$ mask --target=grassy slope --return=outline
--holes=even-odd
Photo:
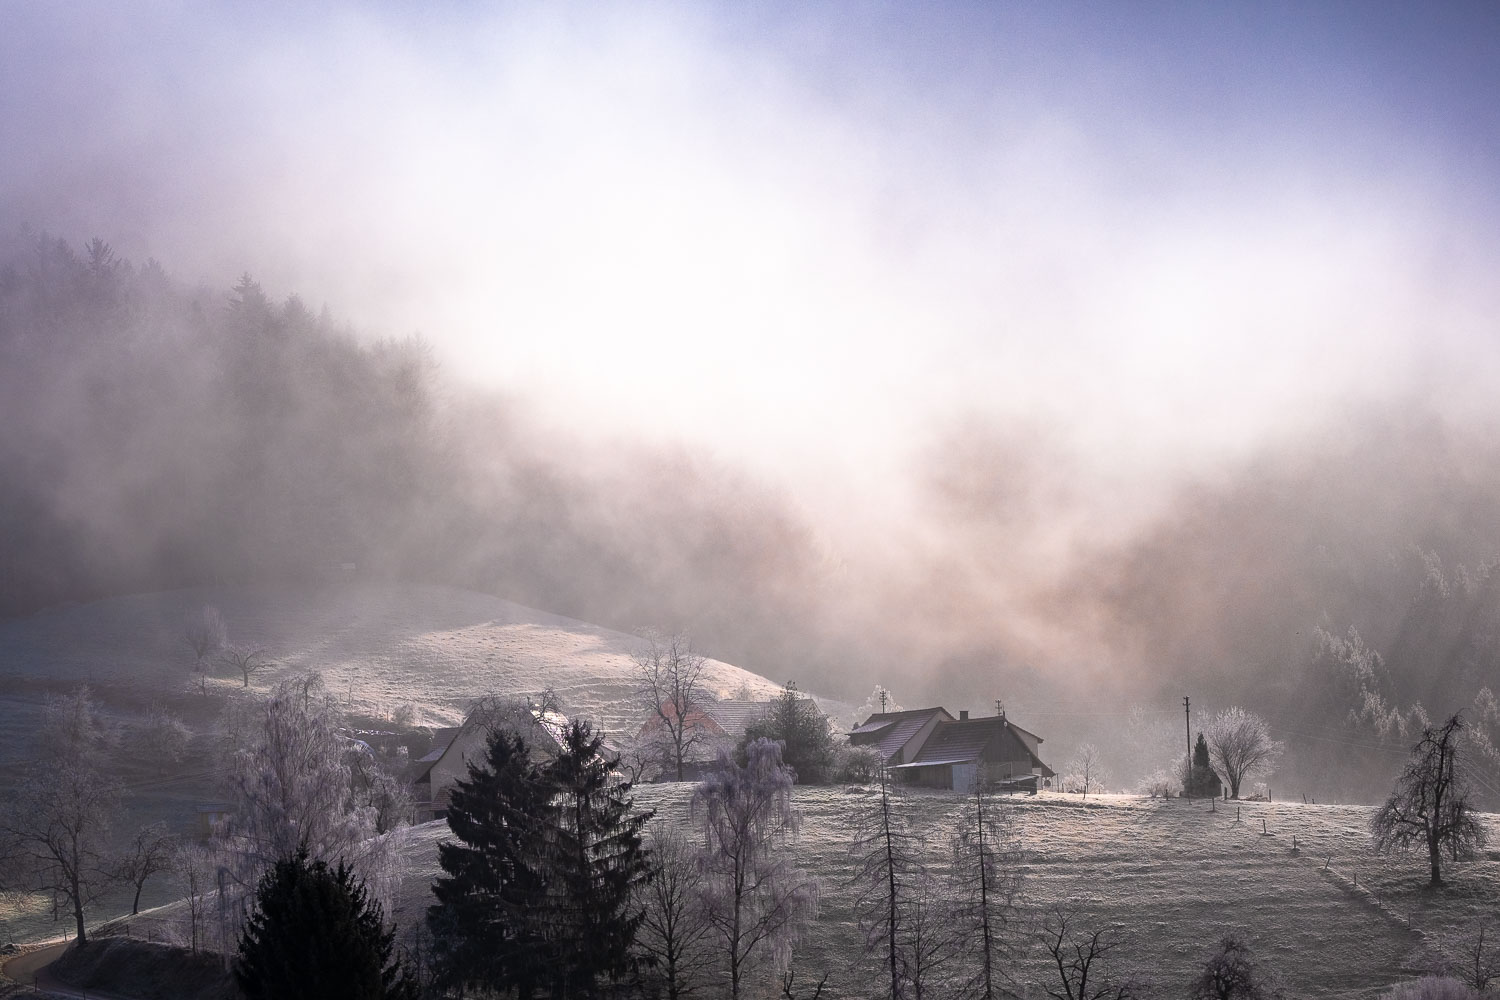
[[[1391,983],[1427,969],[1434,942],[1500,907],[1500,863],[1491,859],[1455,867],[1450,890],[1429,894],[1420,858],[1374,859],[1367,850],[1366,807],[1246,803],[1237,822],[1233,805],[1210,813],[1207,803],[1111,796],[1081,804],[1076,797],[1047,794],[1013,802],[1025,849],[1022,870],[1030,908],[1073,899],[1096,925],[1114,925],[1127,941],[1120,953],[1137,976],[1157,986],[1146,995],[1182,996],[1196,969],[1222,935],[1234,932],[1250,941],[1260,959],[1296,997],[1379,997]],[[832,997],[876,996],[877,959],[864,957],[848,884],[850,819],[874,794],[867,789],[798,788],[797,801],[805,819],[796,854],[821,883],[821,916],[795,955],[800,979],[829,971]],[[442,823],[415,828],[407,853],[411,864],[395,913],[403,923],[419,920],[430,900],[427,887],[436,872],[435,843],[448,834]],[[938,867],[943,865],[957,799],[942,792],[914,792],[906,804]],[[670,822],[687,823],[690,786],[663,785],[638,788],[637,801]],[[1018,964],[1017,975],[1037,997],[1047,972],[1034,955]],[[1380,888],[1379,900],[1366,891],[1367,882]]]
[[[227,620],[230,642],[262,645],[279,665],[251,682],[262,689],[273,685],[279,676],[303,669],[321,670],[330,688],[358,714],[382,716],[408,701],[417,707],[419,723],[446,724],[458,720],[467,702],[483,692],[536,692],[550,685],[570,707],[612,729],[636,721],[629,655],[635,641],[630,635],[473,592],[437,586],[350,583],[325,586],[193,589],[122,597],[54,610],[25,619],[0,623],[0,676],[9,690],[27,692],[91,683],[116,706],[137,707],[187,686],[193,660],[182,639],[184,619],[207,602],[219,608]],[[761,676],[712,660],[704,674],[709,690],[726,697],[745,683],[757,696],[773,694],[779,687]],[[240,679],[224,676],[219,685],[238,688]]]
[[[252,678],[252,686],[263,691],[291,672],[314,669],[353,714],[380,718],[409,702],[421,724],[444,725],[459,721],[468,702],[487,692],[527,695],[552,686],[570,711],[619,732],[639,725],[630,655],[636,640],[630,635],[508,602],[492,596],[447,587],[356,582],[321,586],[193,589],[134,595],[55,609],[24,619],[0,622],[0,794],[30,759],[46,698],[87,682],[115,720],[127,725],[162,700],[199,733],[187,761],[167,771],[116,755],[130,792],[119,830],[125,836],[144,823],[162,820],[181,833],[192,829],[195,805],[219,797],[215,750],[209,735],[225,700],[241,692],[241,678],[221,674],[212,681],[207,699],[192,689],[192,655],[183,640],[183,622],[207,602],[221,609],[232,643],[261,644],[276,661],[275,668]],[[728,664],[710,660],[703,675],[707,689],[723,697],[747,686],[757,697],[774,695],[780,685]],[[50,923],[0,904],[0,936],[26,937],[56,931]],[[146,904],[162,901],[165,884],[159,879],[146,893]],[[97,912],[119,912],[117,896]]]

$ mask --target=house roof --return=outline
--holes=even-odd
[[[1049,777],[1054,773],[1037,756],[1021,733],[1036,739],[1034,735],[1011,724],[1003,717],[994,716],[975,719],[940,722],[913,760],[900,767],[911,768],[937,766],[971,762],[979,759],[987,746],[997,739],[1008,741],[1011,750],[1019,749],[1029,760],[1031,768],[1040,770]]]
[[[761,718],[769,709],[773,702],[769,701],[751,701],[725,700],[706,705],[704,710],[728,738],[736,743],[742,738],[749,724]]]
[[[723,735],[723,729],[706,708],[691,703],[682,717],[684,734],[696,732],[712,735]],[[650,732],[663,729],[668,720],[675,721],[678,716],[676,707],[671,701],[662,703],[658,711],[653,711],[643,724],[639,734],[643,736]]]
[[[561,713],[522,706],[503,705],[497,710],[472,711],[461,727],[447,727],[435,730],[432,748],[429,753],[411,764],[405,776],[405,781],[409,784],[420,782],[429,775],[435,765],[451,751],[460,734],[474,726],[500,725],[519,732],[528,714],[532,723],[524,734],[534,749],[543,742],[535,737],[538,730],[551,740],[552,746],[541,748],[550,752],[560,749],[563,734],[570,723]]]
[[[879,734],[877,743],[882,759],[889,760],[936,715],[941,719],[952,719],[945,709],[938,707],[887,713],[875,713],[854,731],[859,734]]]

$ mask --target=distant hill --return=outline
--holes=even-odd
[[[418,724],[443,725],[461,719],[466,704],[483,693],[532,694],[551,687],[571,714],[587,716],[610,731],[631,727],[641,720],[630,652],[639,644],[634,636],[470,591],[443,586],[349,582],[285,587],[196,588],[127,596],[49,610],[24,619],[0,622],[0,702],[29,702],[15,706],[26,717],[41,695],[88,683],[110,707],[126,712],[143,709],[153,700],[186,701],[194,658],[183,639],[185,620],[207,603],[221,610],[231,642],[263,646],[276,665],[251,679],[251,686],[265,690],[295,671],[316,670],[350,712],[381,719],[410,704]],[[705,691],[720,698],[747,691],[755,698],[772,697],[781,685],[730,664],[710,659],[703,675]],[[240,689],[241,679],[221,671],[210,682],[212,690]]]

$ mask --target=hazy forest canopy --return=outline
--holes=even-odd
[[[1183,692],[1207,709],[1243,702],[1287,732],[1291,774],[1317,774],[1318,738],[1404,741],[1398,720],[1415,703],[1445,715],[1500,682],[1500,593],[1493,526],[1500,522],[1500,445],[1485,425],[1447,420],[1419,397],[1365,407],[1188,484],[1151,516],[1055,545],[1049,515],[1077,513],[1084,483],[1045,431],[965,421],[939,434],[911,468],[912,513],[862,546],[839,546],[792,497],[726,465],[685,450],[614,447],[547,430],[512,399],[475,390],[442,369],[420,339],[370,342],[332,317],[243,277],[227,290],[184,288],[162,265],[119,260],[106,244],[26,235],[9,238],[0,268],[0,462],[1,612],[12,617],[62,602],[183,585],[335,577],[351,562],[360,575],[451,583],[626,629],[649,621],[688,627],[712,654],[814,690],[846,695],[883,680],[904,701],[983,706],[1002,696],[1064,753],[1072,740],[1125,725],[1107,692],[1123,692],[1169,719]]]

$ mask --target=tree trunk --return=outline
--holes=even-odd
[[[899,986],[897,956],[897,888],[890,826],[891,811],[885,774],[882,770],[882,819],[885,842],[888,884],[888,950],[892,1000],[899,1000]]]
[[[136,884],[136,889],[133,900],[131,915],[138,915],[139,909],[139,901],[144,882],[142,882]]]

